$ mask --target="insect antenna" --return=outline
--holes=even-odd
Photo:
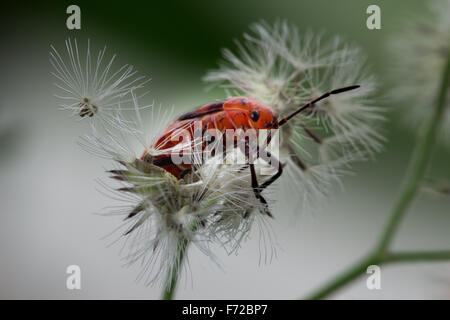
[[[345,87],[337,89],[332,90],[326,93],[315,99],[304,105],[289,115],[278,122],[278,126],[281,126],[288,122],[289,120],[304,110],[312,106],[316,103],[332,95],[337,94],[356,89],[360,87],[360,85],[353,85],[351,86]]]

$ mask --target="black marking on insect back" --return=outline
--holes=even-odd
[[[179,121],[197,118],[201,117],[205,115],[214,113],[219,112],[223,110],[223,107],[224,101],[217,101],[219,102],[212,103],[205,108],[205,111],[199,112],[197,111],[201,108],[205,106],[203,106],[195,109],[182,115],[178,118]]]
[[[243,106],[247,106],[246,105],[244,98],[241,98],[240,101]]]
[[[169,156],[164,157],[158,158],[153,160],[153,165],[160,167],[169,166],[174,165],[172,158]]]

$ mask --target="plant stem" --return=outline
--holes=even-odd
[[[347,269],[334,279],[314,292],[314,293],[305,298],[308,300],[315,300],[322,299],[326,297],[343,286],[352,281],[366,271],[367,266],[377,263],[374,255],[369,255],[368,257],[361,260]]]
[[[450,251],[415,251],[411,252],[405,252],[389,253],[384,255],[384,258],[379,258],[377,253],[362,260],[349,268],[333,281],[323,287],[307,298],[311,300],[320,299],[324,298],[335,291],[358,277],[366,271],[368,266],[373,265],[378,265],[390,263],[420,262],[427,261],[445,261],[450,260]]]
[[[367,258],[355,264],[324,286],[311,295],[308,299],[321,299],[326,297],[353,280],[363,273],[369,265],[386,262],[437,260],[450,259],[448,252],[424,252],[393,254],[389,255],[387,251],[398,228],[401,221],[405,214],[408,207],[416,194],[430,158],[432,149],[436,139],[436,135],[446,106],[447,94],[450,83],[450,56],[449,54],[442,76],[438,95],[436,105],[431,116],[422,133],[418,138],[408,169],[405,175],[403,186],[399,196],[392,210],[391,214],[374,252]]]
[[[174,266],[168,270],[167,277],[165,283],[164,289],[162,295],[162,300],[172,300],[174,295],[177,284],[179,277],[179,272],[182,267],[183,262],[190,242],[188,239],[183,237],[178,241],[177,249]]]
[[[448,88],[450,83],[450,57],[449,57],[443,74],[437,104],[431,118],[427,124],[423,133],[418,140],[407,172],[405,176],[405,180],[403,188],[397,201],[393,209],[391,217],[381,238],[378,249],[381,252],[386,251],[409,205],[416,194],[428,164],[433,146],[436,139],[436,135],[444,113]]]
[[[435,261],[441,261],[450,260],[450,250],[444,250],[442,251],[420,251],[404,252],[400,252],[388,254],[383,262],[387,263],[408,262],[412,262]]]

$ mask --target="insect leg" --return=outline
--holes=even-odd
[[[277,173],[272,176],[261,185],[259,187],[260,190],[262,191],[274,182],[282,175],[283,171],[283,164],[280,163],[279,160],[268,151],[267,150],[265,151],[270,160],[271,167],[272,166],[279,169],[278,170]]]
[[[250,163],[249,160],[250,156],[249,155],[250,150],[248,141],[246,141],[244,148],[244,150],[242,150],[242,145],[240,145],[241,150],[244,154],[246,158],[248,166],[249,166],[251,175],[251,182],[253,190],[255,196],[264,206],[264,213],[268,215],[269,217],[273,217],[273,216],[269,210],[267,201],[266,200],[261,194],[261,189],[259,186],[257,179],[254,163]],[[259,152],[256,152],[256,156],[259,157]],[[247,212],[245,216],[248,216]]]
[[[253,191],[255,195],[255,196],[264,206],[264,211],[268,216],[273,217],[268,208],[268,204],[264,197],[261,194],[261,190],[258,184],[257,178],[254,165],[255,164],[251,163],[249,164],[251,175],[251,180]]]

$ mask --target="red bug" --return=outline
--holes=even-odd
[[[171,122],[161,134],[152,147],[160,151],[157,156],[152,157],[152,163],[164,169],[175,176],[176,178],[180,179],[193,168],[190,163],[175,164],[172,159],[172,150],[179,143],[179,139],[175,136],[183,129],[187,129],[193,142],[193,132],[192,127],[195,121],[201,121],[203,130],[215,129],[223,133],[228,129],[240,129],[244,130],[253,129],[257,131],[261,129],[276,129],[284,125],[292,118],[304,110],[312,106],[319,101],[324,99],[332,95],[359,88],[359,85],[354,85],[330,91],[304,105],[286,117],[280,120],[273,109],[265,105],[257,99],[244,97],[234,97],[224,100],[210,103],[183,114]],[[257,180],[254,165],[253,163],[248,163],[251,173],[252,186],[255,196],[267,207],[267,202],[261,194],[262,189],[263,190],[281,176],[283,170],[283,166],[279,164],[278,160],[272,157],[272,165],[278,169],[277,173],[270,177],[260,185]],[[312,137],[314,141],[319,142],[317,137],[308,129],[304,128],[305,132]],[[147,153],[143,152],[142,159],[146,157]],[[267,209],[266,214],[271,215]],[[300,167],[305,168],[300,162]],[[203,143],[201,148],[206,147]],[[167,149],[167,153],[163,152]]]

